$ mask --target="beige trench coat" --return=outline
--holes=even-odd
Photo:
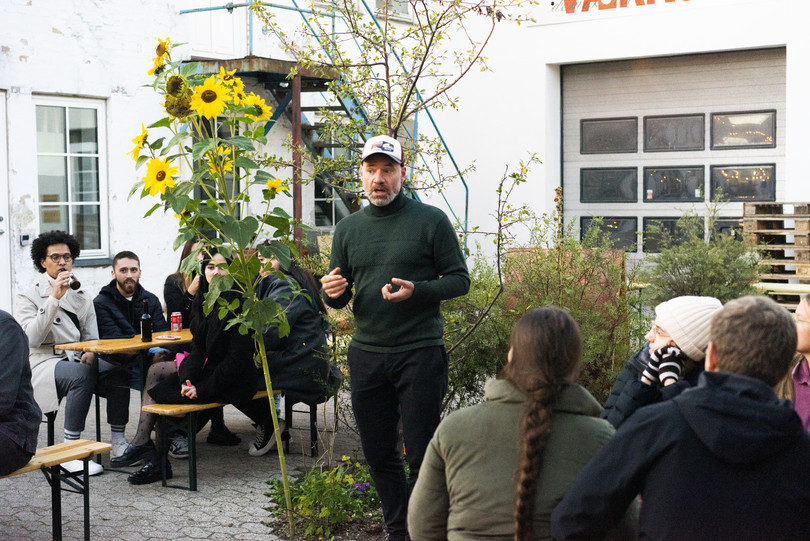
[[[55,364],[62,360],[78,360],[79,353],[61,351],[52,349],[54,344],[98,339],[97,323],[92,298],[82,290],[76,291],[68,290],[60,301],[50,296],[52,291],[52,281],[47,274],[43,273],[36,284],[15,297],[15,317],[22,327],[29,340],[29,360],[32,372],[32,382],[36,401],[44,413],[58,410],[59,403],[55,380]],[[66,310],[75,314],[79,320],[81,329],[77,329]]]

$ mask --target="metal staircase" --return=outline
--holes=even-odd
[[[314,74],[300,68],[294,61],[265,58],[254,56],[254,14],[248,10],[248,57],[224,60],[192,59],[200,62],[202,73],[218,73],[220,65],[229,71],[235,69],[241,78],[249,77],[259,81],[276,103],[273,115],[265,127],[268,134],[283,114],[289,120],[295,132],[299,133],[301,145],[312,161],[330,159],[349,154],[346,147],[329,139],[323,131],[324,123],[321,115],[338,113],[364,126],[370,124],[363,106],[351,97],[342,97],[330,91],[328,85],[336,79]],[[315,184],[316,202],[316,225],[328,228],[342,217],[359,209],[362,204],[359,186],[345,183],[345,179],[354,177],[350,169],[334,177],[327,175],[316,176],[311,179]],[[430,112],[426,110],[419,114],[427,117],[431,135],[438,138],[463,187],[464,211],[458,215],[442,189],[438,191],[451,215],[459,224],[467,241],[469,188]],[[316,31],[307,18],[316,15],[309,10],[302,8],[296,0],[289,0],[288,5],[262,2],[266,8],[298,12],[314,39],[319,39]],[[424,156],[417,155],[416,159],[428,176],[419,183],[428,188],[436,188],[439,184]],[[227,10],[232,14],[236,8],[247,8],[251,3],[230,4],[179,11],[181,15],[206,11]],[[366,15],[379,27],[380,23],[366,0],[361,0]],[[406,137],[413,141],[417,140],[419,124],[415,118],[412,130],[406,130]],[[403,186],[409,196],[419,199],[418,193],[413,187],[414,178]],[[354,144],[359,147],[370,134],[358,133]],[[292,84],[288,77],[294,66],[300,80]],[[332,13],[332,25],[339,24],[341,20]],[[298,114],[293,113],[298,99]],[[396,54],[403,71],[404,66]],[[329,217],[326,210],[332,211]],[[412,176],[414,168],[410,168]]]

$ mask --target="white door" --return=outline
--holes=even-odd
[[[0,308],[12,314],[11,277],[11,236],[8,177],[8,156],[6,110],[6,92],[0,92]]]

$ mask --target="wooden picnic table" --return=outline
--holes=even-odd
[[[189,344],[192,340],[192,335],[190,329],[183,329],[179,331],[171,331],[153,332],[152,341],[146,342],[142,341],[140,335],[136,335],[130,338],[102,339],[54,345],[54,350],[64,350],[84,352],[91,352],[101,354],[117,354],[136,353],[154,347],[162,347],[174,345]],[[179,339],[162,339],[163,336],[179,337]]]

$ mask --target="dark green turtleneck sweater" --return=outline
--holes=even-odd
[[[443,344],[443,320],[440,309],[440,301],[467,294],[470,283],[469,274],[455,232],[446,215],[439,209],[408,198],[401,192],[389,205],[382,207],[370,205],[340,221],[336,227],[332,249],[330,268],[340,267],[340,274],[348,280],[349,285],[343,295],[335,300],[323,295],[326,304],[335,308],[343,308],[352,297],[352,286],[355,292],[353,306],[356,328],[351,345],[361,350],[382,353],[393,353]],[[412,297],[399,303],[383,300],[381,289],[395,277],[414,282],[415,286]]]

